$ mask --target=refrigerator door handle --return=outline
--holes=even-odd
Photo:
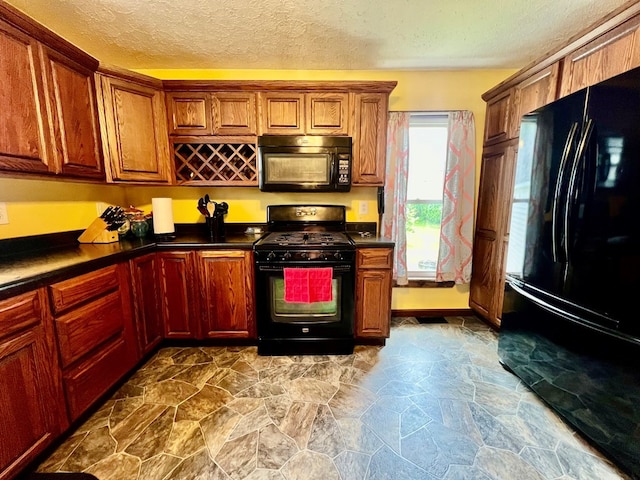
[[[567,199],[564,210],[563,223],[563,229],[565,241],[564,244],[564,251],[566,262],[570,263],[570,253],[571,224],[570,222],[572,206],[577,187],[576,182],[580,165],[583,159],[586,147],[590,139],[594,127],[592,119],[589,119],[581,136],[571,168],[571,172],[569,180]]]
[[[566,171],[568,159],[570,155],[578,127],[578,123],[574,122],[571,127],[567,137],[561,158],[558,177],[555,187],[552,205],[552,257],[554,262],[559,262],[559,255],[558,251],[561,240],[558,230],[560,209],[559,202]]]

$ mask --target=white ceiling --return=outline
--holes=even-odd
[[[13,5],[105,63],[133,69],[165,68],[343,70],[457,69],[468,68],[519,68],[563,43],[570,37],[628,0],[7,0]]]

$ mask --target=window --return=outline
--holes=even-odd
[[[530,203],[533,159],[536,138],[538,127],[537,120],[530,116],[523,119],[520,130],[520,140],[518,148],[518,156],[516,164],[509,235],[509,241],[507,253],[506,273],[522,276],[525,264],[526,242]]]
[[[440,113],[411,113],[409,125],[409,162],[406,215],[407,257],[407,271],[410,279],[434,279],[438,256],[442,207],[448,136],[448,115]]]

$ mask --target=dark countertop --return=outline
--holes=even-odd
[[[152,236],[141,239],[133,238],[107,244],[80,244],[75,241],[82,231],[5,240],[0,243],[0,299],[15,295],[122,261],[144,254],[160,250],[185,249],[251,249],[254,242],[260,238],[262,234],[244,234],[245,225],[238,225],[229,229],[224,240],[211,241],[204,233],[200,225],[177,228],[176,239],[156,239]],[[377,247],[394,247],[393,242],[375,235],[365,237],[350,229],[349,233],[356,246]]]
[[[372,234],[368,236],[363,236],[357,232],[348,232],[349,235],[355,243],[356,247],[387,248],[392,248],[396,245],[394,242],[387,238]]]

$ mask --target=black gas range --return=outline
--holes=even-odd
[[[277,205],[267,207],[267,225],[268,233],[255,243],[254,248],[257,310],[258,350],[261,355],[315,354],[347,354],[353,351],[354,339],[355,245],[345,232],[346,224],[345,206],[327,205]],[[315,289],[324,292],[322,297],[313,297]]]

